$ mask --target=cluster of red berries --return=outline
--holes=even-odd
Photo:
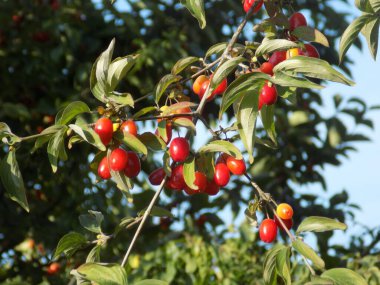
[[[198,95],[198,96],[201,101],[203,97],[209,86],[212,79],[212,74],[210,78],[204,75],[200,75],[194,82],[193,87],[193,92]],[[220,95],[224,93],[227,88],[228,83],[226,77],[213,91],[207,98],[207,102],[213,100],[216,95]]]
[[[130,178],[136,177],[139,173],[141,169],[140,160],[138,156],[135,152],[131,151],[127,151],[120,147],[113,149],[109,156],[104,156],[100,162],[98,166],[98,174],[101,178],[106,180],[111,178],[111,174],[110,170],[115,171],[123,171],[126,176]],[[113,123],[109,118],[103,117],[98,120],[95,125],[94,130],[99,136],[103,144],[107,146],[111,143],[113,135]],[[130,133],[132,135],[137,136],[137,127],[134,121],[128,120],[121,124],[120,129],[124,132]]]
[[[290,230],[293,224],[292,218],[293,216],[293,210],[290,205],[286,203],[282,203],[277,206],[276,212],[277,216],[273,219],[268,218],[263,220],[260,226],[259,231],[259,235],[261,240],[266,243],[272,243],[275,239],[277,235],[278,229],[285,230],[279,220],[280,218],[288,230]],[[278,220],[277,215],[279,218]]]

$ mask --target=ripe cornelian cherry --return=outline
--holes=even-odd
[[[184,180],[183,173],[183,165],[176,165],[172,170],[171,176],[169,178],[167,182],[167,186],[172,189],[175,190],[181,190],[185,188],[186,184]]]
[[[275,86],[275,85],[267,83],[263,86],[263,87],[259,96],[260,96],[263,104],[268,105],[273,105],[277,100],[277,90]]]
[[[288,230],[290,230],[291,229],[293,224],[293,220],[291,219],[281,219],[282,221],[285,225]],[[274,218],[275,222],[279,229],[280,228],[281,230],[285,230],[284,229],[278,218],[275,216]]]
[[[159,135],[158,129],[156,129],[155,134],[163,141],[167,144],[171,141],[172,137],[172,127],[171,122],[168,122],[167,120],[166,125],[166,133],[167,137],[166,141],[161,135]]]
[[[289,18],[289,30],[292,31],[296,28],[302,26],[307,26],[307,21],[305,17],[302,13],[296,12]]]
[[[230,172],[236,175],[243,175],[246,171],[246,166],[244,160],[239,160],[231,156],[228,156],[226,163],[228,168]]]
[[[207,177],[201,172],[197,171],[196,170],[195,175],[194,185],[198,186],[198,189],[193,189],[189,187],[186,184],[184,189],[187,194],[191,195],[197,193],[204,192],[206,188],[207,184]]]
[[[277,215],[282,219],[291,219],[293,216],[293,210],[291,206],[289,204],[285,203],[282,203],[278,205],[276,211]]]
[[[226,78],[214,89],[214,90],[212,94],[213,95],[219,95],[224,93],[227,88],[228,84],[228,82]],[[210,77],[210,81],[212,79],[213,75]]]
[[[262,107],[264,104],[261,96],[259,94],[258,105],[258,109],[259,111],[263,108]]]
[[[111,120],[108,118],[104,117],[99,119],[98,120],[95,124],[94,130],[99,136],[103,144],[106,146],[111,142],[113,133],[113,124]]]
[[[100,162],[98,166],[98,174],[101,178],[106,180],[111,178],[110,167],[109,169],[108,159],[106,155]]]
[[[226,89],[228,84],[227,79],[224,79],[213,91],[208,97],[207,100],[208,103],[210,101],[217,95],[223,94]],[[211,81],[211,79],[208,80],[203,82],[199,93],[198,94],[199,99],[202,100],[203,97]],[[212,76],[211,77],[212,79]]]
[[[174,111],[173,110],[173,114],[180,114],[191,113],[192,111],[190,107],[183,107],[185,108],[178,109]],[[192,116],[181,116],[173,118],[173,121],[175,121],[180,118],[184,118],[187,119],[192,120]]]
[[[265,73],[272,76],[273,74],[273,69],[274,67],[272,63],[268,62],[264,62],[261,66],[260,68],[261,72]]]
[[[272,243],[275,239],[277,235],[277,226],[274,220],[270,219],[266,219],[264,220],[263,220],[260,226],[259,231],[260,238],[263,242],[268,243]]]
[[[174,139],[173,140],[170,145],[169,150],[170,155],[174,162],[182,162],[186,160],[190,152],[190,147],[188,141],[184,138],[179,137]]]
[[[61,267],[59,263],[55,262],[54,262],[50,264],[47,269],[47,273],[50,275],[54,275],[58,273]]]
[[[277,64],[278,64],[282,62],[287,59],[287,51],[277,51],[273,53],[269,59],[268,62],[272,64],[274,68]]]
[[[128,151],[128,160],[126,168],[124,170],[125,175],[130,178],[133,178],[137,176],[141,170],[141,166],[139,157],[138,156],[135,152],[131,151]]]
[[[220,187],[216,184],[214,180],[210,180],[212,181],[207,181],[207,183],[206,187],[204,191],[204,193],[208,194],[209,196],[213,196],[218,194],[220,189]]]
[[[166,174],[163,168],[158,168],[151,173],[148,178],[150,183],[153,185],[160,185],[164,178]]]
[[[262,0],[245,0],[244,3],[243,7],[245,12],[247,13],[251,7],[255,2],[259,2],[257,6],[255,7],[254,12],[255,13],[257,13],[260,9],[262,6],[264,1]]]
[[[228,183],[230,179],[230,173],[228,168],[226,164],[224,163],[219,163],[215,165],[214,179],[215,183],[219,186],[222,187],[226,186]]]
[[[202,75],[198,77],[197,78],[194,82],[193,85],[193,92],[198,95],[199,95],[201,88],[202,84],[206,81],[209,81],[209,78],[207,76],[203,75]]]
[[[299,48],[299,54],[305,56],[309,57],[320,58],[319,52],[318,51],[313,45],[309,44],[305,44],[304,47],[304,49]]]
[[[131,134],[135,136],[137,136],[138,131],[135,122],[132,120],[128,120],[124,122],[123,122],[120,128],[123,132],[126,132]]]
[[[111,152],[109,160],[110,168],[114,171],[121,171],[125,169],[128,163],[128,154],[124,149],[120,148],[116,148]]]

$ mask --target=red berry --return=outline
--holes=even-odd
[[[61,267],[59,263],[55,262],[54,262],[50,264],[47,269],[47,273],[50,275],[54,275],[58,273]]]
[[[207,89],[210,83],[210,80],[207,80],[203,82],[201,86],[200,90],[198,94],[199,100],[202,100],[203,97],[206,92]],[[213,94],[212,92],[211,96],[210,94],[206,101],[208,102],[212,100],[215,96],[217,94]]]
[[[289,30],[292,31],[296,28],[302,26],[307,26],[307,21],[305,17],[302,13],[296,12],[289,18]]]
[[[126,168],[124,170],[125,175],[130,178],[133,178],[137,176],[141,170],[140,160],[138,156],[135,152],[131,151],[128,151],[128,160]]]
[[[244,5],[243,7],[245,12],[247,13],[251,7],[255,2],[259,2],[255,9],[254,8],[254,13],[257,13],[260,9],[262,6],[264,1],[262,0],[246,0],[244,1]]]
[[[270,243],[274,241],[277,235],[277,226],[274,220],[270,219],[265,219],[261,224],[259,230],[260,239],[264,242],[266,243]]]
[[[215,167],[214,180],[217,185],[222,187],[227,185],[230,179],[230,173],[228,168],[226,164],[222,163],[218,163]]]
[[[163,180],[165,177],[165,172],[163,168],[158,168],[151,173],[148,178],[151,184],[154,185],[160,185]]]
[[[243,175],[246,171],[246,166],[244,160],[239,160],[231,156],[230,155],[227,159],[227,166],[231,173],[235,174],[236,175]]]
[[[220,189],[218,185],[216,184],[214,180],[210,180],[212,181],[208,181],[205,189],[204,192],[209,195],[212,196],[216,195],[219,191]]]
[[[309,44],[305,44],[304,47],[304,49],[299,48],[299,54],[305,56],[309,57],[320,58],[319,52],[318,51],[313,45]]]
[[[267,82],[263,87],[259,96],[260,96],[263,104],[269,105],[273,105],[277,100],[277,90],[275,86],[276,85],[273,85],[269,86]]]
[[[111,178],[110,167],[109,169],[108,159],[106,155],[100,162],[98,166],[98,174],[101,178],[106,180]]]
[[[287,51],[277,51],[273,53],[269,59],[268,62],[272,64],[274,68],[277,64],[278,64],[287,59],[286,55],[287,53]]]
[[[268,62],[264,62],[261,66],[260,68],[261,72],[265,73],[272,76],[273,74],[273,69],[274,67],[272,63]]]
[[[181,190],[185,188],[186,184],[184,180],[183,173],[183,165],[178,165],[172,169],[172,173],[167,182],[167,186],[172,189],[175,190]]]
[[[131,134],[135,136],[137,136],[137,127],[134,121],[132,120],[128,120],[124,122],[123,122],[120,128],[123,132],[126,132]]]
[[[204,192],[206,188],[207,184],[207,177],[201,172],[197,171],[196,170],[195,175],[194,185],[198,186],[198,190],[192,189],[186,185],[184,189],[186,193],[190,195],[201,192]]]
[[[103,144],[106,146],[111,142],[113,133],[113,125],[112,121],[108,118],[103,117],[105,118],[100,118],[95,124],[94,130],[99,136]]]
[[[212,93],[212,95],[219,95],[224,93],[227,88],[228,83],[226,77],[214,90]],[[213,75],[210,77],[210,81],[212,79]]]
[[[197,78],[194,82],[193,87],[193,92],[198,95],[199,95],[201,88],[202,84],[206,81],[209,81],[209,78],[207,76],[203,75],[202,75],[198,77]]]
[[[258,110],[261,110],[263,105],[264,105],[263,101],[261,96],[259,96],[258,105]]]
[[[290,230],[291,229],[293,224],[293,220],[291,219],[282,219],[282,221],[285,225],[288,230]],[[282,225],[276,216],[275,217],[274,219],[276,224],[281,230],[285,230],[284,229]]]
[[[172,135],[172,126],[170,122],[166,122],[166,134],[167,138],[165,141],[162,136],[159,135],[158,129],[156,129],[155,134],[163,141],[167,144],[171,141]]]
[[[173,140],[170,145],[169,152],[172,159],[176,162],[182,162],[186,160],[190,152],[190,147],[188,142],[185,138],[181,138],[180,137],[173,139]]]
[[[118,148],[116,149],[115,149],[111,152],[109,161],[110,165],[110,168],[114,171],[121,171],[125,169],[128,163],[128,154],[124,149]]]

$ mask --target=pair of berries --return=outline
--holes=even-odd
[[[278,216],[289,231],[293,224],[292,218],[293,216],[293,210],[290,205],[286,203],[282,203],[277,206],[275,219],[271,219],[267,218],[261,224],[259,230],[259,235],[261,240],[266,243],[272,243],[275,239],[277,235],[277,228],[284,230],[283,226],[277,217]]]
[[[139,157],[135,152],[131,151],[126,151],[121,148],[117,148],[112,151],[109,157],[105,156],[101,161],[98,166],[98,174],[101,178],[106,180],[111,178],[110,170],[117,171],[123,171],[126,176],[130,178],[133,178],[137,176],[141,170],[141,166]]]
[[[194,81],[193,86],[193,92],[198,95],[198,96],[201,101],[206,92],[209,87],[210,83],[212,79],[212,75],[210,78],[204,75],[201,75]],[[224,93],[227,88],[228,83],[226,77],[213,91],[207,98],[208,102],[212,100],[216,95],[220,95]]]
[[[227,154],[222,154],[218,159],[216,162],[214,176],[214,180],[215,184],[221,187],[223,187],[227,185],[230,179],[230,171],[232,174],[239,175],[243,175],[246,171],[246,167],[244,161],[245,160],[239,160]]]
[[[96,123],[95,124],[94,130],[99,136],[102,142],[105,146],[109,145],[112,140],[114,130],[112,121],[108,118],[104,117],[99,119],[98,119]],[[137,127],[134,121],[132,120],[127,120],[121,124],[120,129],[124,132],[130,133],[131,134],[135,136],[137,136]]]

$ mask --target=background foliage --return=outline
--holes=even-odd
[[[211,45],[229,39],[244,13],[239,1],[206,1],[208,26],[200,31],[197,21],[178,3],[171,1],[126,1],[127,13],[105,1],[29,1],[0,1],[0,70],[1,98],[0,121],[6,121],[14,133],[24,136],[34,134],[52,123],[52,115],[71,101],[81,100],[96,108],[98,103],[90,96],[89,81],[91,66],[113,37],[117,39],[115,56],[138,53],[137,64],[123,83],[123,87],[131,92],[136,99],[150,92],[163,74],[167,74],[178,59],[187,55],[202,56]],[[122,195],[111,183],[96,183],[86,154],[95,151],[87,144],[76,144],[70,151],[70,159],[61,164],[56,176],[52,172],[45,152],[39,150],[30,155],[28,148],[21,148],[17,153],[27,192],[30,209],[29,215],[5,196],[4,188],[0,184],[0,247],[1,257],[0,280],[5,284],[67,284],[70,270],[83,263],[89,250],[85,249],[69,259],[59,259],[62,266],[61,274],[50,276],[45,271],[59,239],[72,230],[88,235],[81,227],[78,218],[89,210],[102,211],[104,215],[103,232],[111,232],[122,218],[134,216],[145,207],[153,194],[145,175],[140,175],[133,191],[134,204],[127,204]],[[252,196],[244,180],[237,178],[214,200],[201,195],[189,197],[168,191],[159,205],[173,211],[174,218],[155,218],[146,227],[130,261],[128,269],[131,280],[155,278],[182,284],[227,284],[261,284],[263,256],[267,250],[257,239],[255,231],[246,224],[234,229],[224,223],[225,215],[236,217],[243,212]],[[258,146],[252,173],[256,182],[280,201],[290,203],[296,212],[295,226],[306,216],[316,215],[336,218],[343,222],[354,215],[355,205],[344,191],[326,202],[313,195],[299,195],[297,186],[316,182],[326,191],[322,170],[326,164],[340,166],[342,156],[348,156],[357,142],[368,139],[345,126],[341,116],[353,116],[357,125],[373,126],[367,115],[369,108],[360,98],[322,98],[317,92],[300,90],[295,106],[281,101],[276,109],[278,141],[278,148],[272,149]],[[328,268],[349,266],[362,274],[373,284],[379,281],[379,255],[368,255],[378,250],[375,243],[365,244],[362,237],[353,237],[351,246],[331,245],[331,233],[318,234],[318,249]],[[335,46],[348,24],[344,14],[337,11],[330,2],[297,1],[293,6],[294,10],[304,9],[309,12],[311,24],[327,34],[331,46]],[[133,231],[124,231],[101,251],[102,260],[117,262],[131,239]],[[338,64],[339,58],[337,51],[318,46],[322,58],[333,64]],[[336,113],[331,117],[324,117],[321,107],[325,100],[335,100]],[[210,102],[205,111],[209,119],[216,121],[218,108]],[[149,159],[143,162],[144,173],[149,173],[160,164]],[[340,67],[350,75],[351,60],[346,57]],[[299,284],[303,284],[306,268],[299,266]],[[377,230],[368,233],[374,242],[380,238]],[[247,40],[255,40],[248,28],[245,35]],[[29,239],[36,241],[33,247],[24,246]],[[142,101],[134,106],[137,110],[147,104]],[[7,150],[2,149],[2,158]],[[259,13],[255,18],[263,18]]]

